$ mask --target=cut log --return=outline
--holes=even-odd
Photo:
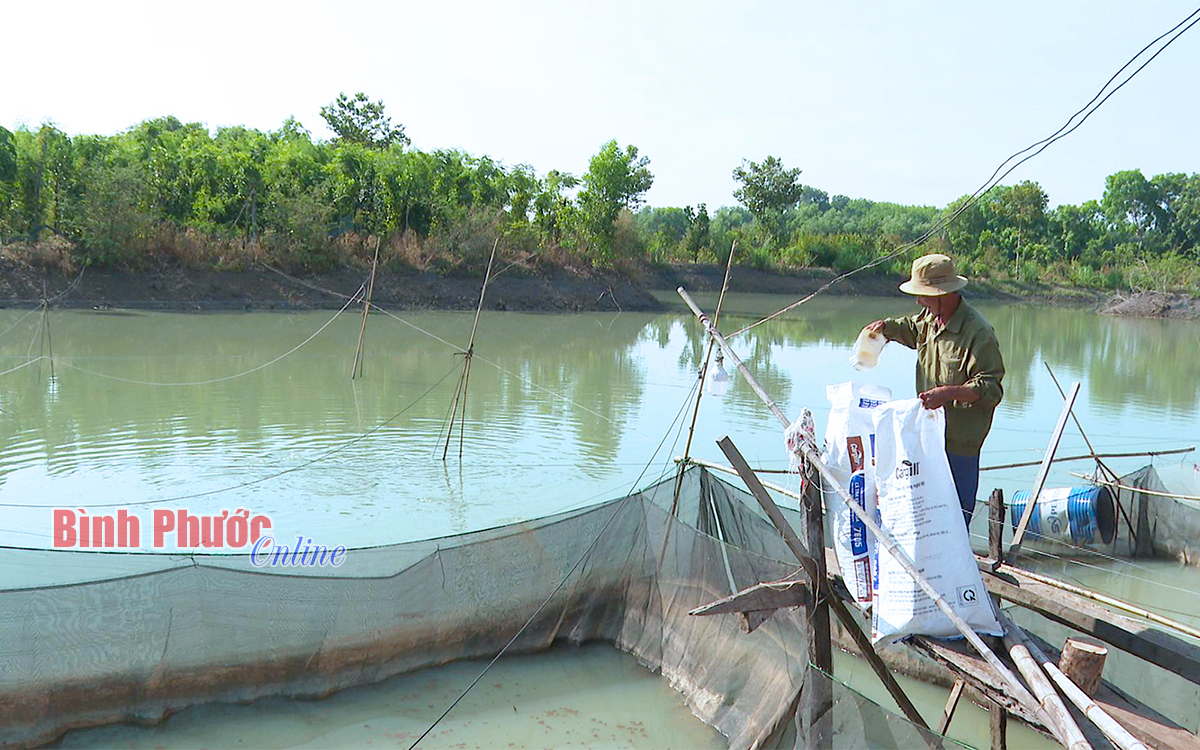
[[[1073,638],[1067,638],[1058,663],[1059,669],[1088,696],[1092,696],[1101,678],[1107,654],[1107,647]]]

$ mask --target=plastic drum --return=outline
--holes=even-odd
[[[1111,493],[1106,487],[1084,486],[1063,488],[1043,489],[1029,521],[1027,531],[1041,537],[1077,545],[1093,545],[1099,540],[1106,544],[1112,543],[1116,531],[1116,507]],[[1015,493],[1010,507],[1011,521],[1014,531],[1018,525],[1030,498],[1030,491],[1022,490]]]

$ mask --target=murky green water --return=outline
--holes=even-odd
[[[54,348],[54,376],[47,359],[0,376],[0,504],[76,507],[154,502],[199,513],[246,507],[270,515],[280,536],[320,532],[323,543],[366,546],[490,527],[619,496],[671,469],[670,457],[683,451],[695,374],[705,344],[698,326],[684,314],[554,315],[486,313],[480,323],[461,432],[456,426],[444,463],[446,425],[472,320],[470,314],[426,313],[369,319],[364,377],[348,377],[359,328],[357,316],[332,312],[213,314],[52,312],[48,342],[40,316],[0,310],[0,374]],[[980,303],[999,335],[1007,366],[1006,395],[983,453],[983,465],[1040,459],[1062,404],[1045,363],[1064,386],[1077,379],[1083,386],[1075,411],[1098,452],[1158,450],[1194,445],[1200,440],[1200,324],[1112,319],[1075,311]],[[856,374],[847,364],[848,349],[863,323],[914,308],[904,300],[822,298],[738,338],[736,347],[788,415],[810,406],[824,429],[824,385],[854,378],[890,386],[897,396],[912,396],[913,353],[891,344],[874,372]],[[1200,623],[1199,571],[1171,563],[1091,562],[1057,571],[1191,623]],[[737,382],[725,398],[703,400],[691,454],[724,462],[714,440],[729,434],[756,467],[785,466],[780,427],[744,383]],[[0,506],[0,545],[49,547],[48,509]],[[1157,691],[1153,676],[1137,692],[1196,730],[1196,691],[1185,683]],[[731,330],[791,302],[783,297],[733,295],[721,328]],[[980,498],[993,486],[1010,493],[1032,485],[1035,467],[984,473]],[[19,573],[68,582],[102,576],[94,567]],[[1166,472],[1190,478],[1195,454],[1155,462]],[[1086,453],[1086,445],[1073,426],[1066,432],[1059,454]],[[1051,485],[1078,484],[1068,473],[1091,468],[1083,462],[1054,469]],[[1112,460],[1118,470],[1137,468],[1144,459]],[[982,512],[972,530],[983,534]]]

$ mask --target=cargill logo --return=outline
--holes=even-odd
[[[896,470],[895,474],[897,479],[911,478],[919,475],[919,462],[912,462],[904,459]]]

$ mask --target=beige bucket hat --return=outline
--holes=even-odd
[[[912,264],[910,280],[898,285],[901,292],[917,296],[939,296],[960,290],[967,285],[969,279],[956,273],[952,259],[944,254],[930,254],[915,259]]]

